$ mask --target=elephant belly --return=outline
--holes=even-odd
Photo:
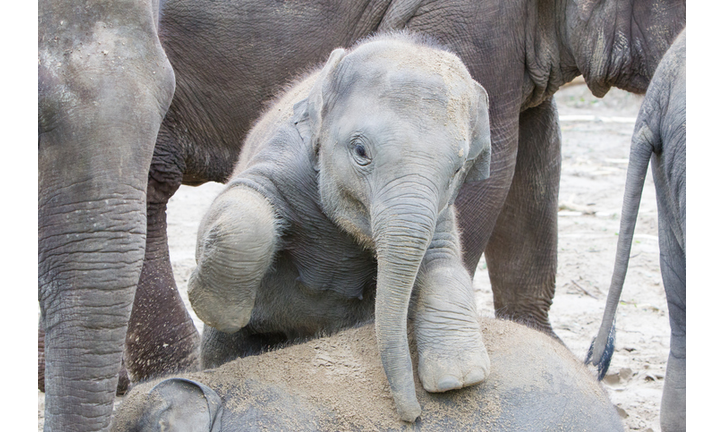
[[[375,289],[374,277],[376,269],[373,261],[365,263],[354,260],[346,260],[338,259],[337,265],[333,267],[319,266],[313,273],[300,270],[299,264],[292,259],[289,254],[282,252],[275,263],[273,271],[266,275],[257,294],[250,322],[246,328],[255,333],[283,333],[290,339],[309,337],[324,333],[329,334],[356,324],[370,320],[374,317]]]

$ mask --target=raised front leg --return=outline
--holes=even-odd
[[[424,388],[430,392],[442,392],[475,384],[484,381],[490,370],[490,361],[482,339],[478,315],[476,311],[471,278],[462,263],[459,240],[454,215],[454,209],[449,207],[439,217],[434,237],[421,265],[416,284],[412,315],[419,356],[418,373]]]
[[[557,210],[561,163],[560,148],[561,142],[557,111],[552,99],[521,113],[518,152],[514,177],[504,206],[497,220],[493,234],[485,250],[497,317],[515,320],[553,335],[548,316],[548,312],[554,295],[557,266]]]
[[[278,243],[277,223],[274,210],[269,202],[258,192],[243,186],[232,185],[223,191],[216,199],[202,221],[199,230],[196,255],[197,265],[189,280],[189,300],[197,315],[209,326],[226,333],[235,333],[248,324],[262,279],[271,265]],[[214,358],[215,354],[204,351],[216,348],[204,342],[202,357]]]

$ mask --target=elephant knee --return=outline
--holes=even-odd
[[[229,187],[216,199],[202,221],[199,230],[196,255],[197,266],[189,280],[189,299],[194,310],[205,323],[224,332],[232,333],[245,326],[250,318],[257,290],[262,279],[272,262],[278,239],[275,213],[268,201],[258,192],[242,187]]]

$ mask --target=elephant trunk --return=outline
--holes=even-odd
[[[380,200],[380,204],[372,212],[372,229],[376,247],[378,267],[375,313],[375,323],[377,340],[382,362],[388,379],[398,412],[403,420],[412,422],[419,416],[421,409],[416,397],[407,334],[407,315],[411,294],[422,260],[431,241],[436,224],[437,212],[436,197],[427,196],[407,188],[387,199]],[[397,203],[389,206],[385,203]]]

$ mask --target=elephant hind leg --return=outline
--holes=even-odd
[[[660,214],[659,221],[660,263],[663,281],[666,293],[671,331],[670,348],[661,407],[661,428],[663,432],[686,430],[686,260],[684,252],[676,239],[674,232],[669,226],[670,222],[665,214]]]
[[[516,321],[554,336],[548,316],[554,293],[557,264],[557,222],[558,200],[561,166],[561,140],[556,107],[552,99],[525,111],[520,116],[519,144],[514,177],[504,205],[485,251],[494,297],[497,317]]]
[[[685,337],[677,336],[672,335],[671,342],[672,349],[669,354],[667,365],[665,380],[660,412],[661,432],[682,431],[686,430],[686,359],[685,348],[682,356],[680,349],[674,348],[677,346],[685,346]]]

